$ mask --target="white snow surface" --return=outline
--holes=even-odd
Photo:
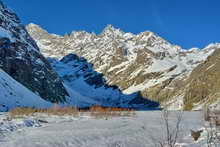
[[[67,100],[66,104],[63,104],[68,106],[83,107],[88,107],[92,105],[100,105],[100,102],[97,101],[91,98],[89,97],[91,96],[85,96],[80,93],[78,93],[80,92],[76,90],[72,88],[71,88],[65,84],[64,85],[66,89],[69,94],[68,98],[67,96],[66,99]]]
[[[7,128],[18,128],[10,131],[1,131],[0,140],[0,146],[5,147],[75,147],[150,147],[154,146],[155,140],[151,140],[156,137],[156,140],[163,140],[165,130],[160,111],[147,111],[145,112],[136,112],[136,116],[124,117],[116,117],[105,119],[97,119],[90,117],[83,116],[75,117],[71,116],[61,117],[46,116],[42,117],[39,116],[30,118],[26,118],[9,121],[0,120],[1,123],[0,130]],[[200,130],[204,124],[202,117],[202,112],[196,111],[198,112],[184,112],[181,124],[178,142],[179,147],[205,147],[205,132],[203,133],[201,138],[196,142],[193,141],[190,135],[190,130]],[[170,119],[171,126],[174,126],[176,119],[176,112],[171,112]],[[45,124],[37,122],[38,119],[43,119],[49,122]],[[29,122],[30,125],[24,125],[25,121]],[[2,118],[7,114],[1,114],[0,118]],[[19,123],[23,125],[16,127]]]
[[[44,100],[39,96],[32,92],[21,84],[15,80],[6,73],[1,69],[0,70],[0,111],[6,111],[15,107],[21,106],[22,107],[33,107],[44,108],[52,106],[52,104],[51,103]]]

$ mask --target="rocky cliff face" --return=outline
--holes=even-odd
[[[61,102],[65,101],[65,96],[68,95],[62,83],[62,82],[58,76],[53,70],[48,62],[43,56],[40,52],[36,44],[26,31],[25,27],[21,24],[19,19],[15,13],[10,10],[0,1],[0,68],[6,72],[12,77],[32,91],[39,95],[43,98],[52,102]]]
[[[26,27],[30,34],[36,41],[44,55],[48,57],[62,58],[62,57],[71,53],[75,53],[79,56],[83,57],[93,64],[96,71],[103,73],[109,85],[117,85],[124,93],[129,94],[140,91],[143,96],[160,102],[165,106],[167,105],[174,109],[179,109],[183,108],[185,104],[186,94],[185,88],[187,80],[194,68],[205,61],[206,61],[207,57],[213,53],[220,44],[211,45],[201,50],[196,48],[187,50],[183,49],[179,46],[173,45],[167,41],[153,33],[148,31],[138,34],[126,33],[110,25],[105,28],[102,33],[97,35],[93,33],[89,33],[84,31],[77,32],[73,32],[67,35],[62,36],[51,34],[34,24],[31,24]]]

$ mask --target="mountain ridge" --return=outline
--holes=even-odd
[[[73,32],[69,34],[62,36],[50,34],[46,31],[42,34],[39,30],[40,26],[31,24],[33,26],[25,26],[30,34],[35,40],[39,46],[43,54],[47,57],[60,58],[71,53],[77,54],[79,56],[83,57],[93,64],[96,71],[102,73],[105,77],[109,85],[117,85],[123,92],[129,94],[140,90],[143,96],[160,102],[165,106],[169,105],[170,108],[180,109],[184,108],[184,102],[183,98],[185,93],[185,89],[176,88],[180,86],[186,86],[184,82],[190,75],[193,70],[200,64],[206,61],[207,57],[211,55],[220,45],[219,43],[209,45],[202,49],[194,48],[190,50],[183,49],[179,46],[173,45],[164,39],[149,31],[143,32],[138,34],[126,33],[109,25],[99,34],[90,33],[83,31]]]

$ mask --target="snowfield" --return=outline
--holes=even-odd
[[[147,111],[145,112],[136,112],[135,116],[127,117],[120,117],[95,119],[87,115],[82,115],[78,117],[64,116],[60,117],[50,116],[41,116],[17,119],[10,121],[2,120],[7,116],[7,112],[0,115],[0,137],[0,147],[152,147],[154,146],[152,138],[161,139],[165,132],[160,111]],[[190,135],[190,130],[197,130],[201,129],[204,123],[202,117],[203,116],[201,112],[197,111],[198,112],[183,112],[183,119],[181,125],[180,137],[178,142],[180,147],[198,147],[205,146],[204,143],[203,136],[196,142],[193,141]],[[172,112],[170,116],[171,126],[175,125],[176,112]],[[37,119],[42,119],[48,121],[48,123],[40,123]]]
[[[52,106],[53,104],[49,102],[46,101],[36,94],[31,91],[15,80],[10,76],[6,73],[0,68],[0,112],[3,111],[7,111],[16,107],[30,107],[47,108]]]

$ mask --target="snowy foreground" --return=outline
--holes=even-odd
[[[20,118],[9,120],[7,120],[7,113],[0,113],[0,147],[152,147],[154,146],[152,138],[161,139],[165,131],[160,111],[149,111],[147,112],[136,112],[134,116],[106,118],[93,118],[87,114],[83,114],[78,117],[64,116],[52,116],[42,115],[26,118]],[[194,130],[198,130],[202,128],[204,123],[202,112],[184,112],[181,127],[179,143],[180,147],[190,146],[196,147],[205,146],[203,138],[204,132],[198,142],[193,141],[190,135],[190,129]],[[174,127],[176,115],[173,111],[170,118]],[[48,123],[39,122],[38,120],[46,120]]]

